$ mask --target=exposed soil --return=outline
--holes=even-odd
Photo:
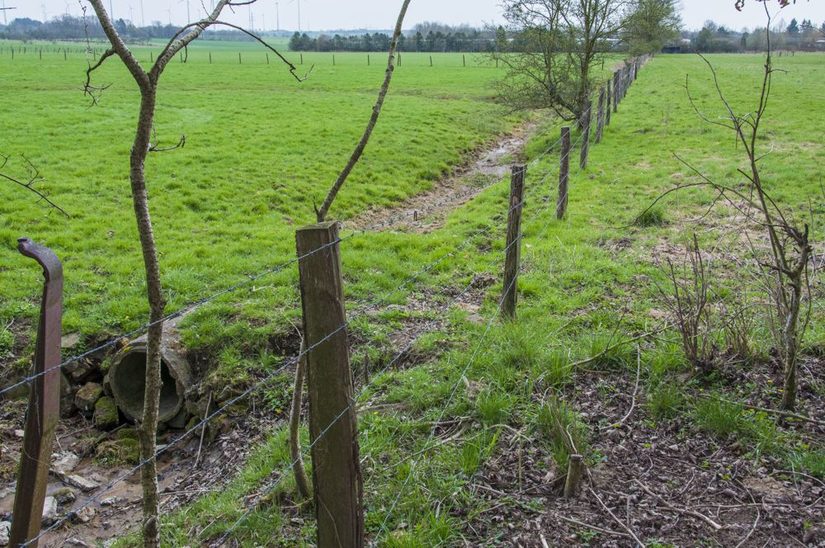
[[[89,480],[100,486],[85,492],[73,487],[75,500],[61,503],[55,516],[44,523],[44,528],[66,517],[71,517],[41,539],[40,545],[49,547],[93,545],[126,535],[139,527],[141,516],[141,491],[139,471],[128,475],[134,465],[108,466],[95,461],[94,450],[101,438],[113,439],[117,431],[108,433],[97,430],[89,419],[77,415],[61,420],[58,428],[53,460],[65,451],[82,457],[70,473]],[[256,399],[254,393],[246,403],[250,410],[240,416],[223,415],[216,420],[217,437],[211,444],[207,437],[198,460],[199,431],[182,440],[183,431],[168,431],[159,438],[159,448],[167,444],[173,446],[158,458],[162,513],[167,514],[226,484],[240,471],[253,450],[274,429],[283,425],[287,416],[273,413]],[[422,335],[446,327],[442,320],[429,319],[427,313],[441,306],[435,301],[443,295],[424,291],[412,295],[406,304],[394,306],[403,324],[390,336],[390,347],[385,349],[387,355],[401,354],[391,363],[370,364],[373,373],[388,367],[395,369],[414,367],[432,358],[412,351],[414,342]],[[14,469],[18,460],[26,401],[5,402],[0,419],[0,520],[10,520],[14,499]],[[479,309],[491,280],[478,276],[463,290],[448,296],[455,305],[471,310]],[[53,472],[46,496],[53,495],[71,485]],[[352,355],[366,342],[351,337]],[[243,504],[254,505],[257,497],[249,496]],[[368,315],[386,311],[365,309]],[[365,380],[360,377],[356,382],[356,390]]]
[[[419,233],[429,233],[442,227],[448,214],[471,200],[490,185],[500,180],[510,172],[511,164],[521,157],[525,145],[536,129],[535,123],[527,123],[491,146],[482,150],[467,164],[457,169],[454,173],[442,180],[437,182],[431,190],[412,197],[395,207],[369,210],[344,224],[349,228],[379,231],[389,230]]]
[[[635,546],[631,533],[647,544],[657,542],[671,546],[825,546],[825,482],[789,469],[780,461],[764,456],[757,465],[746,453],[754,448],[707,436],[682,417],[655,423],[646,412],[644,388],[637,393],[635,407],[633,401],[635,381],[633,371],[588,373],[576,381],[580,388],[564,396],[580,414],[591,429],[592,448],[600,458],[593,464],[577,498],[568,501],[561,496],[559,481],[567,472],[556,467],[546,447],[534,434],[505,436],[493,458],[476,477],[471,488],[476,495],[489,501],[491,510],[467,524],[463,533],[469,545],[544,546],[577,545],[602,546]],[[779,381],[778,372],[762,369],[744,371],[740,368],[726,380],[733,385],[765,386],[764,377]],[[800,412],[820,418],[825,402],[809,385],[800,392]],[[789,427],[812,439],[825,439],[825,427],[796,421]],[[759,407],[775,403],[765,394],[755,393],[746,401]],[[820,362],[809,370],[819,372],[812,382],[825,383]],[[633,408],[633,414],[621,425],[621,419]]]

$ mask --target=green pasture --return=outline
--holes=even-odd
[[[701,120],[686,97],[686,80],[699,110],[714,121],[724,115],[706,65],[694,56],[661,56],[644,68],[599,144],[592,147],[588,171],[572,167],[569,218],[554,220],[560,121],[536,112],[540,130],[528,147],[527,196],[518,322],[495,321],[501,282],[490,283],[480,311],[453,306],[453,297],[475,279],[500,278],[509,187],[503,180],[451,215],[445,227],[429,235],[345,232],[342,250],[352,334],[363,345],[353,357],[353,367],[388,362],[395,352],[389,336],[410,321],[441,319],[443,327],[418,339],[408,368],[376,375],[359,400],[368,534],[388,546],[428,546],[461,542],[462,532],[489,509],[466,489],[496,450],[505,428],[515,429],[545,446],[545,467],[564,460],[564,448],[554,431],[559,420],[586,446],[596,445],[583,418],[567,404],[582,388],[574,361],[595,356],[591,369],[636,375],[636,347],[612,348],[616,338],[637,335],[658,327],[665,249],[680,250],[695,231],[704,248],[721,247],[740,231],[734,209],[722,202],[707,214],[716,194],[700,188],[671,195],[640,223],[633,222],[664,190],[701,179],[677,155],[708,177],[743,189],[744,155],[729,131]],[[185,149],[152,156],[148,167],[150,194],[170,311],[294,257],[294,229],[313,220],[312,212],[360,135],[383,74],[383,57],[375,53],[368,68],[365,54],[329,54],[305,54],[304,69],[316,65],[308,80],[298,84],[274,58],[268,66],[262,51],[227,47],[208,60],[209,42],[191,50],[189,62],[170,64],[160,92],[157,128],[160,143],[173,144],[186,133]],[[145,322],[143,274],[128,190],[128,155],[138,97],[124,70],[112,62],[94,76],[97,83],[110,84],[96,108],[81,93],[86,63],[84,56],[10,55],[0,46],[0,112],[0,152],[28,157],[46,179],[38,186],[72,215],[65,219],[13,185],[0,185],[0,328],[7,326],[0,343],[7,365],[27,362],[27,327],[35,314],[40,272],[15,252],[15,239],[23,234],[53,247],[64,260],[67,276],[65,330],[83,333],[87,345]],[[335,206],[332,217],[345,220],[368,209],[390,205],[429,188],[483,144],[525,120],[494,104],[494,81],[503,71],[452,55],[404,55],[386,109],[363,161]],[[706,435],[718,445],[740,440],[749,462],[764,458],[825,478],[823,445],[775,425],[769,417],[712,400],[705,405],[685,394],[693,390],[735,399],[757,389],[778,400],[779,389],[689,380],[676,334],[670,331],[640,345],[642,393],[637,419],[663,425],[677,416],[691,435]],[[818,113],[824,108],[825,55],[778,57],[772,100],[760,142],[765,185],[794,218],[811,223],[817,244],[823,240],[821,166],[825,158]],[[212,368],[208,381],[245,386],[279,367],[280,343],[300,314],[293,266],[223,298],[185,319],[184,335],[189,348]],[[297,507],[283,431],[276,431],[229,486],[166,518],[163,535],[170,545],[216,540],[244,514],[246,497],[285,477],[232,532],[239,544],[253,547],[279,535],[286,546],[311,541],[313,528],[310,509]],[[755,109],[762,60],[760,56],[711,56],[732,106],[741,114]],[[712,261],[720,300],[755,292],[758,281],[741,277],[728,247]],[[267,383],[253,398],[281,414],[289,397],[289,380],[285,377]],[[751,354],[744,368],[768,363],[771,348],[761,316],[749,334]],[[817,299],[805,347],[808,355],[823,353],[823,308]],[[409,312],[383,306],[370,314],[360,312],[368,303],[402,304],[425,294],[439,304],[437,309]],[[432,447],[432,424],[453,419],[468,428],[457,440]],[[441,258],[438,266],[409,280],[410,275]],[[7,168],[26,169],[17,158]]]

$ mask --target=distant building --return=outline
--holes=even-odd
[[[689,38],[684,38],[676,42],[667,45],[663,47],[662,52],[668,54],[673,54],[686,53],[692,51],[692,42]]]

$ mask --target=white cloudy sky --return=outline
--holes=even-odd
[[[226,18],[247,25],[252,13],[255,28],[275,29],[278,18],[282,29],[298,29],[298,2],[301,6],[301,25],[304,30],[351,28],[385,29],[392,27],[401,1],[396,0],[259,0],[254,6],[237,8],[237,14]],[[475,25],[501,21],[500,0],[412,0],[406,27],[424,21],[438,21],[453,24],[467,23]],[[712,19],[721,24],[737,29],[746,26],[751,27],[764,23],[764,14],[762,6],[751,0],[742,14],[733,8],[734,0],[682,0],[682,16],[687,28],[699,28],[705,20]],[[103,0],[107,6],[111,3],[115,17],[132,18],[139,25],[143,19],[148,23],[155,21],[181,23],[186,21],[188,4],[193,18],[203,12],[201,0]],[[79,0],[0,0],[0,5],[17,8],[7,13],[9,17],[21,16],[42,19],[44,14],[51,17],[67,12],[80,15]],[[781,15],[785,20],[811,18],[818,26],[825,22],[825,0],[799,0],[796,5],[788,6]],[[215,0],[202,0],[209,6]]]

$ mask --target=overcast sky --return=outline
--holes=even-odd
[[[315,30],[364,28],[377,29],[388,29],[393,26],[401,0],[268,0],[259,0],[254,6],[237,8],[236,14],[225,18],[248,26],[252,14],[255,29],[274,30],[280,22],[280,29],[298,29],[299,1],[301,10],[301,28]],[[423,21],[437,21],[452,24],[466,23],[474,26],[501,21],[500,0],[413,0],[407,18],[406,28]],[[712,19],[718,23],[736,29],[764,24],[764,13],[761,5],[751,0],[741,14],[733,8],[734,0],[683,0],[682,18],[687,28],[700,28],[705,20]],[[110,2],[116,18],[132,18],[136,23],[158,21],[179,24],[187,20],[187,2],[193,18],[202,14],[201,0],[103,0],[108,8]],[[0,6],[16,6],[16,10],[7,12],[9,19],[16,17],[29,17],[42,20],[45,13],[50,18],[67,12],[78,16],[81,12],[78,0],[0,0]],[[787,20],[809,18],[819,26],[825,21],[825,0],[800,0],[797,4],[782,10],[781,17]],[[203,0],[208,6],[215,0]],[[774,6],[778,3],[772,0],[770,5]]]

